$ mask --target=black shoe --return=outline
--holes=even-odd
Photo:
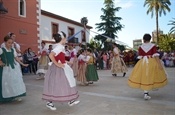
[[[124,78],[126,74],[126,73],[124,71],[123,76]]]
[[[115,74],[112,74],[112,76],[115,76]]]
[[[93,82],[91,81],[89,81],[88,84],[93,84]]]

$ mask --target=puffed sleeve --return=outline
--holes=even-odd
[[[119,54],[118,48],[114,48],[114,50],[115,54]]]
[[[16,48],[20,51],[22,51],[20,49],[20,45],[16,43],[14,44],[16,44]]]
[[[90,60],[90,56],[87,56],[86,59],[86,61],[89,61]]]
[[[82,59],[82,55],[79,55],[78,58],[78,60],[81,60]]]
[[[156,45],[155,47],[154,45],[152,49],[153,55],[151,56],[155,57],[160,55],[157,51]]]
[[[55,55],[56,57],[59,53],[64,51],[64,49],[62,45],[58,45],[51,51],[55,53]]]
[[[3,52],[2,48],[1,47],[0,50],[0,56]]]

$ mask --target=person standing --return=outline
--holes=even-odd
[[[145,34],[143,37],[143,39],[144,43],[139,47],[138,52],[139,54],[138,59],[140,59],[134,67],[128,80],[128,85],[133,88],[138,88],[142,90],[144,90],[144,99],[147,100],[151,99],[151,97],[149,94],[149,90],[152,90],[163,87],[164,86],[167,84],[167,75],[161,62],[159,58],[159,54],[158,54],[156,46],[154,44],[150,43],[151,37],[151,35],[149,34]]]
[[[86,56],[85,52],[86,53],[84,49],[81,49],[80,51],[80,55],[78,57],[78,70],[77,79],[76,77],[77,81],[79,81],[81,85],[88,85],[86,78],[86,65],[87,67],[86,62],[87,61],[86,58],[85,54]]]
[[[68,46],[65,46],[65,57],[66,61],[69,61],[71,57],[70,54],[70,50],[69,52]]]
[[[113,46],[113,55],[112,64],[111,71],[113,76],[117,76],[117,73],[123,73],[123,78],[126,74],[127,70],[127,68],[123,60],[120,56],[120,52],[118,48],[116,43],[114,43]]]
[[[71,64],[71,68],[72,68],[74,73],[74,77],[77,77],[78,71],[78,64],[77,51],[73,46],[70,46],[70,53],[71,51],[70,56],[70,60],[68,61],[73,62]]]
[[[38,68],[36,68],[34,59],[35,55],[31,48],[28,48],[26,54],[27,58],[27,62],[29,65],[29,69],[30,73],[34,72],[32,73],[36,74],[36,69]]]
[[[23,64],[19,58],[18,58],[16,50],[13,48],[12,47],[13,43],[13,39],[9,36],[5,36],[4,38],[4,42],[5,46],[1,48],[0,49],[0,102],[8,102],[16,100],[17,101],[21,101],[21,98],[18,98],[26,95],[26,88],[22,78],[22,72],[21,74],[20,64],[23,66],[27,67],[29,65],[27,64]]]
[[[52,49],[53,51],[53,46],[51,45],[49,45],[48,52],[49,53],[51,53]]]
[[[92,50],[91,49],[87,49],[87,57],[86,58],[87,62],[86,73],[86,77],[88,84],[93,84],[94,81],[98,81],[99,79],[98,75],[97,70],[94,64],[95,60],[93,54],[92,55]]]
[[[13,48],[16,50],[18,58],[22,61],[22,56],[20,46],[15,40],[16,40],[16,35],[14,33],[10,32],[9,31],[8,35],[11,39],[12,37],[13,42],[12,47]],[[1,45],[1,48],[5,47],[5,43],[4,41]]]
[[[46,106],[47,107],[52,110],[56,110],[56,108],[53,103],[54,102],[68,102],[68,105],[71,106],[78,104],[80,101],[77,100],[78,96],[79,98],[78,92],[76,88],[76,82],[73,74],[73,70],[71,68],[67,63],[70,63],[65,61],[65,50],[64,46],[66,42],[66,35],[64,32],[60,32],[60,33],[54,35],[55,42],[57,43],[55,48],[53,49],[49,55],[49,56],[52,61],[49,65],[50,65],[47,72],[45,76],[44,87],[42,98],[42,99],[47,101]]]

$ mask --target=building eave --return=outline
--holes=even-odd
[[[67,22],[78,26],[85,27],[80,23],[75,21],[61,16],[59,15],[57,15],[53,13],[43,10],[41,10],[41,15],[43,15],[53,18]],[[87,25],[86,28],[88,29],[92,29],[92,27]]]

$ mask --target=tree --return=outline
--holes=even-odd
[[[99,41],[94,39],[93,37],[88,44],[87,42],[87,47],[92,48],[90,49],[94,49],[101,50],[101,46],[102,47]]]
[[[158,28],[159,24],[158,26],[159,23],[158,22],[158,17],[162,15],[162,12],[165,16],[166,15],[166,11],[170,12],[170,8],[169,7],[171,4],[170,0],[145,0],[144,4],[144,8],[146,5],[148,7],[147,14],[151,13],[151,16],[152,18],[155,12],[156,18],[156,28],[157,42],[159,42],[159,34],[158,30],[159,26]]]
[[[175,18],[173,18],[173,20],[168,21],[171,22],[167,25],[172,25],[171,29],[170,30],[170,34],[173,33],[175,34]]]
[[[164,51],[171,51],[175,50],[175,37],[174,36],[170,34],[165,34],[167,35],[160,35],[160,41],[158,45],[159,45],[160,49],[162,49]]]
[[[125,26],[120,23],[120,21],[123,19],[120,17],[118,17],[114,14],[117,12],[122,8],[120,7],[115,7],[114,4],[114,0],[104,0],[104,6],[105,4],[104,8],[101,9],[104,14],[100,16],[100,17],[102,21],[101,23],[97,23],[94,25],[98,26],[95,28],[98,29],[98,32],[102,32],[104,34],[101,34],[109,37],[113,39],[115,39],[117,36],[118,38],[117,33]],[[100,40],[101,40],[103,45],[104,45],[105,49],[106,48],[109,46],[107,42],[106,41],[107,38],[99,35],[98,35],[94,38]]]

